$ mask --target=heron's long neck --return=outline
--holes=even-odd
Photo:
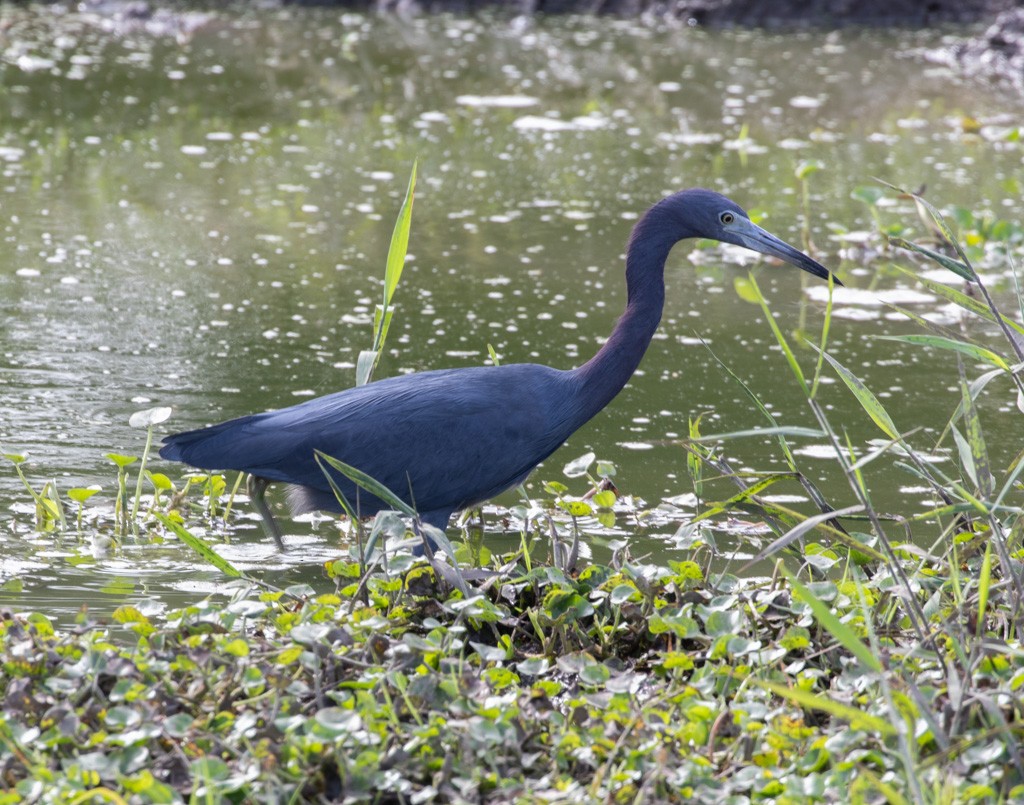
[[[572,372],[578,382],[579,402],[576,412],[577,427],[587,421],[610,402],[626,384],[638,366],[659,324],[664,305],[664,268],[670,250],[681,237],[679,227],[668,220],[664,210],[655,205],[635,226],[628,245],[626,261],[627,305],[610,336],[593,358]]]

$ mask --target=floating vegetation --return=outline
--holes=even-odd
[[[781,426],[754,390],[729,373],[766,421],[763,429],[710,435],[696,416],[681,440],[694,493],[676,496],[651,513],[624,508],[611,483],[616,468],[588,453],[565,467],[568,484],[548,481],[544,498],[506,513],[511,527],[522,529],[522,548],[501,555],[469,538],[453,548],[462,570],[457,583],[393,544],[407,535],[401,520],[382,514],[360,562],[356,550],[323,563],[326,591],[302,584],[279,589],[203,554],[227,579],[208,598],[171,610],[126,603],[101,623],[82,610],[73,628],[58,628],[45,614],[7,614],[0,622],[0,668],[6,692],[0,708],[0,803],[236,801],[651,802],[992,802],[1024,799],[1022,724],[1024,565],[1024,452],[1003,468],[988,456],[982,419],[1022,416],[1017,406],[981,413],[981,398],[995,388],[1020,394],[1024,325],[999,310],[963,247],[934,208],[915,196],[942,236],[949,255],[937,264],[971,279],[971,295],[926,279],[926,285],[988,326],[968,332],[939,329],[907,308],[896,308],[924,332],[903,337],[916,348],[943,350],[958,381],[946,433],[925,449],[829,345],[830,314],[815,345],[813,372],[805,372],[752,277],[739,286],[741,297],[759,304],[817,427]],[[114,528],[143,535],[165,529],[185,540],[219,536],[208,518],[228,514],[232,493],[221,478],[207,477],[201,502],[160,482],[141,506],[126,475],[143,462],[119,455]],[[614,540],[607,561],[580,561],[555,546],[580,529],[630,530],[675,508],[690,512],[674,539],[684,558],[657,562],[633,556],[629,540]],[[874,464],[891,455],[909,480],[930,490],[937,504],[924,513],[889,513],[875,509],[868,481]],[[857,450],[830,423],[817,392],[831,372],[885,437]],[[82,509],[89,530],[94,497],[72,489],[78,525],[57,515],[64,506],[52,481],[34,493],[21,455],[7,454],[29,493],[40,528],[82,530]],[[799,464],[796,439],[823,438],[849,487],[848,500],[832,503]],[[782,466],[768,471],[737,469],[728,449],[750,438],[773,440]],[[721,553],[711,527],[730,520],[761,547],[742,556]],[[163,416],[156,408],[136,418],[148,428]],[[529,549],[552,539],[548,559]],[[810,515],[791,506],[808,501],[818,510]],[[586,483],[585,495],[570,495],[570,484]]]

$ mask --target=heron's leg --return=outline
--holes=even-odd
[[[282,533],[270,509],[265,500],[265,493],[270,482],[269,480],[250,474],[247,477],[247,491],[252,503],[262,518],[262,523],[265,533],[273,538],[279,549],[284,550]]]

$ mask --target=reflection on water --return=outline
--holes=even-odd
[[[712,32],[603,19],[403,19],[299,10],[221,12],[164,35],[108,30],[101,20],[58,11],[4,7],[0,49],[0,378],[5,402],[0,435],[5,450],[32,453],[26,471],[40,484],[53,477],[61,489],[100,483],[112,499],[115,474],[104,452],[139,453],[144,439],[126,425],[133,410],[173,405],[172,430],[294,402],[352,384],[355,355],[367,342],[390,230],[413,158],[421,164],[411,248],[390,345],[378,375],[486,362],[490,343],[504,362],[538,361],[565,368],[587,359],[608,332],[624,303],[621,258],[631,222],[652,202],[683,185],[707,185],[731,194],[790,242],[801,243],[804,200],[794,170],[817,159],[805,204],[812,247],[851,287],[837,295],[831,347],[886,403],[901,426],[938,434],[956,404],[956,380],[944,356],[869,337],[913,330],[889,303],[959,327],[955,311],[890,266],[876,230],[900,224],[927,235],[911,204],[889,195],[872,207],[852,194],[878,177],[1004,222],[1021,220],[1016,101],[971,87],[906,55],[931,40],[916,34]],[[807,415],[759,312],[732,291],[752,256],[693,243],[680,245],[671,261],[665,320],[636,378],[610,407],[547,464],[538,477],[559,480],[561,464],[590,448],[619,466],[618,485],[652,507],[690,492],[683,452],[671,442],[687,434],[688,418],[701,413],[706,434],[759,426],[745,394],[718,368],[704,344],[760,393],[782,424],[807,424]],[[133,597],[180,602],[217,581],[176,543],[127,545],[113,556],[93,555],[92,547],[30,534],[31,515],[10,510],[25,494],[12,472],[0,476],[4,556],[0,581],[17,581],[5,600],[13,606],[72,611],[83,599],[102,609],[118,603],[126,588],[107,582],[126,578]],[[336,533],[298,524],[299,550],[277,557],[255,532],[224,550],[277,584],[320,578],[318,564],[339,550]],[[784,328],[819,328],[826,290],[764,265],[758,275]],[[838,382],[824,389],[830,415],[866,451],[878,433]],[[925,505],[927,492],[888,465],[873,468],[883,508]],[[634,553],[672,550],[678,516],[643,529]],[[758,469],[776,465],[772,441],[730,443],[738,462]],[[842,500],[846,487],[806,443],[806,469]],[[1008,269],[995,250],[979,242],[980,265],[997,293]],[[994,450],[1013,440],[989,433]]]

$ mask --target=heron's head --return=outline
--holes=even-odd
[[[827,279],[831,274],[825,267],[799,250],[753,223],[744,209],[731,200],[713,191],[704,189],[694,189],[681,192],[665,200],[673,205],[678,213],[680,225],[694,237],[713,239],[743,247],[759,253],[777,258],[823,279]],[[832,277],[836,285],[842,285],[838,278]]]

